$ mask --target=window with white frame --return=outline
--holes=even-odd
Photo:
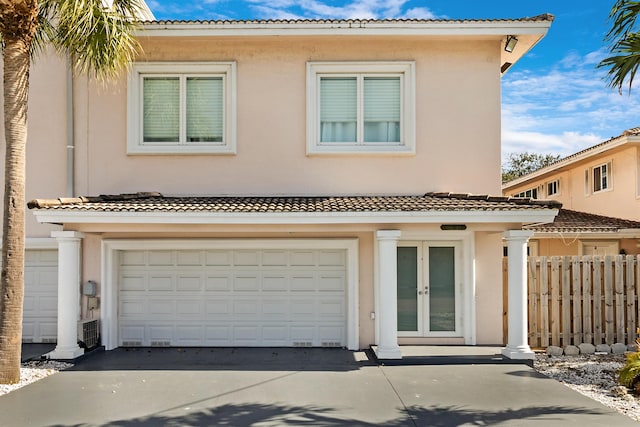
[[[513,195],[513,197],[520,198],[525,198],[538,199],[538,188],[536,187],[537,188],[532,188]]]
[[[215,63],[158,63],[150,62],[133,64],[128,83],[128,154],[234,154],[236,149],[235,132],[235,62]]]
[[[309,62],[307,66],[307,154],[363,153],[410,154],[415,153],[415,101],[414,62]]]
[[[558,195],[560,191],[560,181],[558,178],[557,180],[551,181],[546,183],[547,195],[548,197]]]
[[[591,168],[585,171],[585,189],[587,194],[592,193],[596,193],[612,189],[612,162],[608,162]]]

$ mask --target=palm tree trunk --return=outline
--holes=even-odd
[[[18,383],[20,379],[20,368],[24,283],[24,255],[25,237],[24,232],[25,210],[25,161],[27,133],[27,107],[30,58],[28,42],[18,37],[4,37],[4,125],[6,145],[5,168],[4,211],[2,245],[2,264],[0,276],[0,384]]]

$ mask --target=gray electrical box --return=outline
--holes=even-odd
[[[97,290],[97,284],[95,281],[89,280],[83,284],[83,287],[82,292],[84,296],[92,296],[90,297],[96,296]]]

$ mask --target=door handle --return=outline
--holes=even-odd
[[[429,294],[429,287],[427,286],[425,286],[424,290],[424,294]]]

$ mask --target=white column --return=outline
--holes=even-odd
[[[81,245],[82,233],[71,231],[56,231],[51,233],[58,243],[58,308],[57,331],[57,347],[47,356],[52,359],[73,359],[85,353],[77,344],[77,323],[79,319],[80,299],[80,273]]]
[[[507,346],[503,349],[502,354],[511,359],[534,359],[534,354],[528,344],[527,322],[528,318],[527,289],[527,242],[534,232],[522,230],[510,230],[505,232],[503,236],[507,243],[508,257],[508,339]]]
[[[379,340],[376,353],[378,358],[383,359],[402,359],[401,349],[398,345],[397,324],[397,242],[401,234],[400,230],[381,230],[376,232],[376,236],[378,247],[378,259],[379,297],[378,308],[379,330]]]

